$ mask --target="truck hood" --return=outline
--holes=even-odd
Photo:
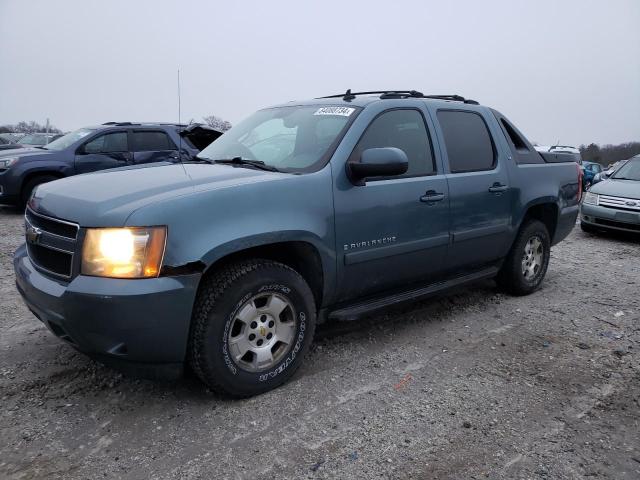
[[[7,157],[16,157],[23,158],[26,160],[34,160],[38,156],[45,156],[49,155],[53,153],[59,153],[54,151],[36,148],[26,148],[16,144],[16,148],[5,150],[0,151],[0,160]]]
[[[227,188],[250,183],[274,180],[287,174],[235,167],[227,165],[195,164],[176,164],[164,162],[159,163],[120,168],[70,177],[39,186],[29,205],[34,210],[43,214],[73,222],[85,227],[113,227],[124,226],[128,217],[135,211],[147,205],[174,197],[189,195],[197,192]]]
[[[593,185],[589,191],[593,193],[627,198],[640,199],[640,181],[608,179]]]

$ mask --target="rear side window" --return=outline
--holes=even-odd
[[[403,150],[408,157],[409,165],[407,172],[401,176],[395,176],[391,178],[411,177],[429,175],[435,173],[431,144],[423,117],[417,110],[394,110],[385,112],[373,120],[361,138],[353,153],[358,159],[363,150],[373,148],[394,147]],[[375,178],[379,180],[385,178]]]
[[[528,152],[529,150],[525,142],[522,138],[508,122],[503,118],[500,121],[503,128],[515,149],[519,152]]]
[[[99,136],[87,143],[84,147],[85,153],[111,153],[124,152],[128,151],[127,138],[127,132],[116,132],[114,133],[110,133]]]
[[[483,119],[479,114],[467,111],[459,111],[441,110],[436,114],[444,135],[449,165],[452,173],[488,170],[493,169],[495,164],[495,154],[491,136]]]
[[[176,148],[174,144],[165,132],[157,131],[133,131],[132,150],[135,152],[148,151],[152,151],[175,150]]]

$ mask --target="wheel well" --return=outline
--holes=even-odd
[[[34,172],[27,175],[24,179],[21,186],[20,193],[21,197],[23,195],[25,186],[34,179],[38,177],[47,177],[49,176],[56,177],[56,179],[64,178],[64,175],[59,172],[51,171],[37,171],[39,172]]]
[[[292,241],[258,246],[232,253],[216,261],[206,270],[204,276],[209,275],[223,266],[232,263],[251,258],[260,258],[272,260],[282,263],[290,267],[300,274],[306,281],[313,293],[317,308],[321,306],[323,297],[324,277],[320,256],[316,248],[310,243],[298,241]]]
[[[551,241],[554,238],[558,216],[558,208],[556,204],[552,203],[545,203],[532,206],[527,211],[523,220],[523,224],[528,219],[535,219],[541,221],[546,227],[549,233]]]

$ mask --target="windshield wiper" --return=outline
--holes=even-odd
[[[244,159],[241,157],[235,157],[228,159],[220,159],[212,160],[204,159],[207,161],[217,164],[227,164],[241,166],[248,166],[262,170],[276,172],[280,171],[276,167],[269,165],[265,164],[265,162],[258,160],[254,160]],[[202,159],[199,156],[198,159]]]
[[[621,177],[613,176],[614,177],[609,177],[613,179],[624,180],[637,180],[637,179],[625,177]]]

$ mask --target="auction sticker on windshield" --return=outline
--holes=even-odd
[[[313,115],[327,115],[350,116],[355,110],[354,108],[346,107],[322,107],[317,110]]]

